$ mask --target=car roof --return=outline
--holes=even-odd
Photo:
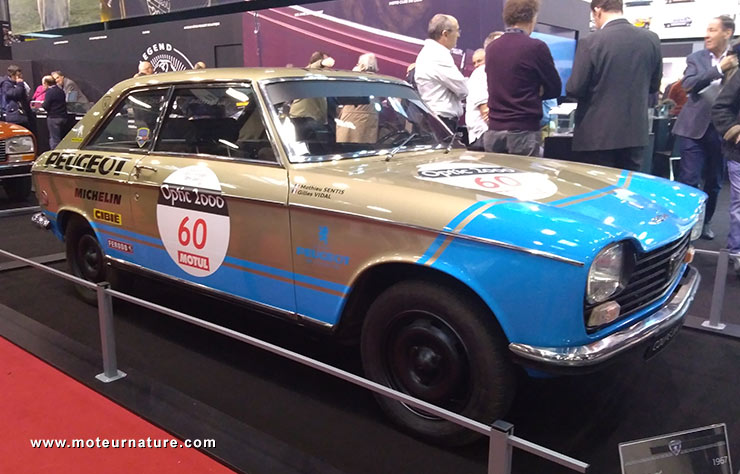
[[[333,79],[358,79],[403,84],[407,83],[397,78],[383,75],[324,69],[290,68],[212,68],[165,73],[137,77],[123,81],[112,88],[108,93],[115,91],[122,92],[129,89],[146,85],[152,86],[156,85],[214,81],[222,82],[255,81],[289,79],[306,79],[310,80]]]

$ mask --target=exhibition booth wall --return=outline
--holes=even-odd
[[[467,0],[451,4],[442,0],[431,0],[416,3],[350,0],[336,0],[299,6],[266,9],[233,14],[84,33],[17,43],[12,46],[13,59],[31,61],[31,71],[26,71],[26,78],[32,86],[38,85],[43,75],[58,69],[77,82],[90,100],[98,100],[112,84],[135,75],[139,61],[150,60],[158,72],[188,69],[197,61],[203,61],[210,67],[254,66],[280,67],[288,65],[305,66],[312,51],[324,50],[336,58],[336,69],[352,69],[360,53],[371,52],[378,54],[381,73],[404,78],[408,64],[413,62],[426,36],[426,23],[435,13],[445,12],[458,17],[463,32],[455,54],[458,63],[470,72],[470,57],[489,32],[504,29],[500,14],[504,0]],[[569,74],[577,38],[588,30],[588,4],[579,0],[559,0],[557,9],[551,2],[543,2],[537,34],[549,44],[564,78]]]

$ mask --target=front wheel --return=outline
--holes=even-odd
[[[514,369],[506,354],[506,340],[490,312],[479,301],[473,301],[443,285],[424,281],[408,281],[396,284],[381,294],[369,308],[363,327],[361,341],[362,361],[365,375],[373,381],[475,420],[489,424],[505,415],[509,408],[515,391]],[[436,444],[451,446],[466,444],[475,440],[481,435],[409,405],[376,394],[381,407],[392,420],[411,433]]]

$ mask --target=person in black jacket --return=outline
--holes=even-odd
[[[68,118],[66,100],[64,91],[59,87],[51,76],[47,76],[43,81],[47,87],[45,98],[42,107],[47,113],[47,123],[49,134],[49,143],[50,149],[54,149],[60,142],[62,138],[62,133]]]
[[[642,155],[649,142],[648,117],[648,95],[658,92],[662,76],[662,60],[659,37],[647,29],[634,27],[623,15],[622,0],[591,0],[591,8],[597,30],[579,42],[571,76],[566,85],[566,95],[578,99],[578,104],[575,114],[575,127],[572,148],[582,160],[591,163],[638,171],[642,165]]]
[[[2,107],[5,121],[16,124],[21,125],[34,131],[35,127],[35,120],[32,114],[26,89],[24,85],[23,77],[21,68],[15,65],[8,66],[8,76],[5,77],[0,85],[2,93]]]
[[[727,246],[728,250],[734,254],[731,259],[735,271],[740,278],[740,117],[740,75],[736,72],[725,84],[712,107],[711,113],[713,125],[722,137],[722,152],[727,160],[727,167],[730,184],[730,228]]]

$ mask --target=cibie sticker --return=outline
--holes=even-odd
[[[530,172],[521,172],[517,170],[500,166],[477,163],[459,163],[441,162],[418,166],[418,178],[479,191],[487,191],[525,201],[533,201],[548,198],[557,192],[557,186],[546,174]]]
[[[160,236],[169,255],[182,270],[191,275],[198,277],[203,277],[213,274],[222,264],[228,248],[230,232],[230,223],[227,204],[221,192],[219,180],[213,171],[203,166],[190,166],[174,172],[165,179],[160,187],[157,208],[157,222]]]

